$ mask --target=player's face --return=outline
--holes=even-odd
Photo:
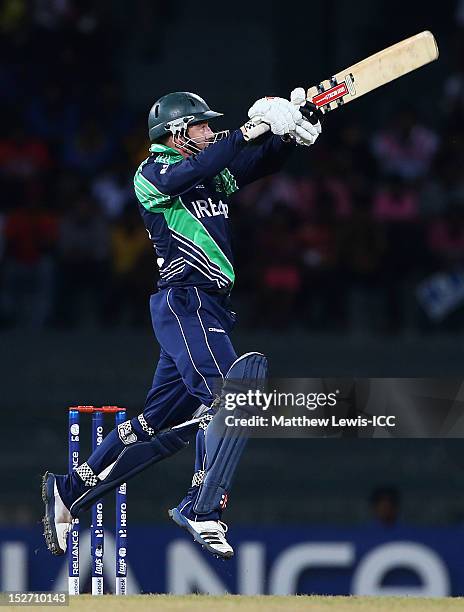
[[[188,137],[194,140],[196,147],[202,150],[206,148],[209,144],[214,135],[214,133],[209,126],[207,120],[193,125],[188,128]]]

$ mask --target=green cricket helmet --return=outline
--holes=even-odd
[[[166,95],[157,100],[149,112],[148,122],[149,138],[152,143],[161,137],[170,133],[174,135],[186,130],[189,125],[212,119],[223,115],[224,114],[211,110],[205,100],[195,94],[188,92],[174,92]]]

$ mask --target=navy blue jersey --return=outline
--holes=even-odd
[[[171,286],[196,286],[209,290],[227,292],[233,285],[235,278],[229,228],[229,196],[242,187],[259,178],[278,170],[294,148],[293,144],[286,143],[279,137],[268,134],[262,138],[258,144],[246,143],[240,130],[236,130],[225,138],[209,146],[202,152],[185,158],[176,150],[161,144],[153,144],[150,148],[150,155],[138,168],[134,178],[134,185],[144,223],[155,248],[160,275],[159,288]]]

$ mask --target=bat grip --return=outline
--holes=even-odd
[[[307,102],[302,106],[299,109],[305,119],[307,119],[312,125],[316,125],[319,121],[322,125],[322,123],[324,116],[323,112],[317,108],[315,104],[309,101],[305,101]]]

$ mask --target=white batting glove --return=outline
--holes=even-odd
[[[275,97],[271,98],[263,98],[254,103],[248,112],[250,120],[242,129],[245,139],[249,140],[255,138],[265,132],[269,127],[273,134],[284,136],[293,132],[296,128],[297,122],[302,119],[302,115],[296,106],[282,98]]]
[[[295,130],[291,134],[294,138],[297,144],[304,146],[309,146],[313,145],[321,132],[321,125],[319,121],[314,125],[302,115],[301,120],[296,125]],[[306,96],[304,88],[300,87],[293,90],[290,97],[291,103],[298,109],[306,104]]]

